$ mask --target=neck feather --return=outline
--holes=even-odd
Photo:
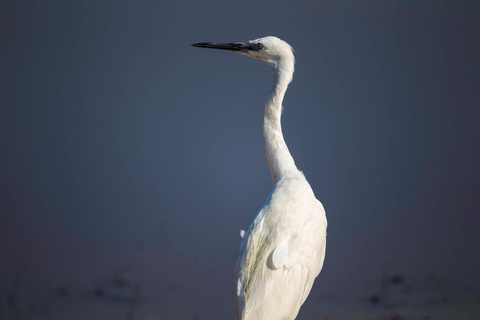
[[[294,62],[289,63],[285,62],[271,65],[274,72],[274,85],[270,96],[267,100],[265,106],[264,115],[263,136],[264,134],[266,160],[269,167],[270,173],[274,184],[279,181],[282,177],[299,172],[285,142],[282,132],[281,123],[282,104],[285,93],[289,84],[293,79]]]

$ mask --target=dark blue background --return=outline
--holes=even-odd
[[[401,273],[414,288],[428,274],[434,273],[452,285],[443,291],[472,286],[477,294],[480,283],[479,195],[480,191],[480,3],[476,1],[194,1],[0,1],[0,129],[1,138],[0,295],[15,295],[15,305],[26,319],[122,319],[129,308],[123,297],[132,293],[136,283],[142,288],[135,319],[233,319],[234,271],[240,238],[238,230],[246,228],[271,190],[271,182],[264,159],[261,125],[263,104],[272,84],[271,69],[259,62],[227,52],[192,48],[191,43],[206,41],[243,41],[269,35],[279,36],[296,49],[296,74],[284,100],[283,132],[293,156],[326,209],[329,224],[326,263],[298,319],[374,313],[363,299],[379,290],[382,273]],[[13,309],[6,299],[0,305],[0,317],[10,315]],[[104,290],[105,297],[96,300],[95,288]],[[452,305],[452,312],[458,314],[464,307]]]

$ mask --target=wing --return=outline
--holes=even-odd
[[[282,225],[275,224],[272,229],[278,232],[268,231],[264,228],[272,228],[267,217],[261,223],[262,228],[253,228],[245,237],[238,266],[239,270],[237,274],[237,319],[247,320],[252,319],[267,319],[271,320],[280,319],[295,319],[301,306],[306,299],[312,287],[314,280],[321,270],[325,254],[326,220],[323,206],[315,199],[316,203],[299,225],[297,216],[298,230],[293,230],[289,227],[282,232]],[[293,225],[287,220],[284,227]]]

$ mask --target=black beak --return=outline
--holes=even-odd
[[[195,47],[205,48],[209,48],[225,50],[236,51],[243,51],[248,50],[247,44],[243,42],[231,43],[225,43],[207,42],[204,42],[200,43],[196,43],[191,45]]]

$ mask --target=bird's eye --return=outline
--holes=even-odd
[[[256,49],[259,50],[260,50],[264,47],[263,46],[261,43],[257,43],[256,45]]]

